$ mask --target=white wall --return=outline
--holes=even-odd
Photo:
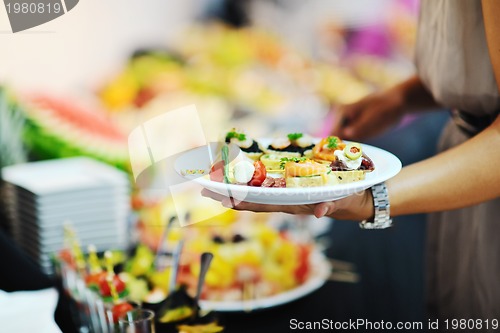
[[[50,22],[23,32],[12,34],[4,5],[0,5],[0,83],[7,83],[23,90],[39,90],[59,92],[79,92],[91,89],[102,80],[121,68],[128,55],[139,46],[162,46],[179,33],[188,22],[197,16],[204,0],[81,0],[75,8],[64,15]]]

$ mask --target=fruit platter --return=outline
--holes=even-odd
[[[57,255],[56,262],[67,292],[78,304],[82,319],[97,332],[115,332],[118,318],[131,309],[144,308],[155,312],[156,332],[178,332],[181,324],[188,333],[190,326],[207,326],[214,330],[222,327],[217,320],[217,312],[232,312],[251,311],[278,306],[298,299],[321,287],[327,279],[331,269],[325,258],[316,248],[310,237],[304,237],[305,233],[287,224],[277,224],[276,217],[269,215],[251,221],[238,213],[230,212],[219,219],[223,224],[200,223],[182,228],[176,225],[175,216],[169,216],[160,228],[152,229],[151,224],[158,228],[158,223],[146,214],[142,215],[143,222],[142,233],[150,232],[159,235],[152,243],[152,237],[143,238],[131,251],[108,251],[98,254],[92,246],[84,251],[79,247],[76,235],[68,233],[67,247]],[[208,252],[211,257],[210,264],[206,267],[202,259]],[[200,288],[200,276],[204,277]]]

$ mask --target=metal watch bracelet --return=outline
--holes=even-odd
[[[392,226],[392,220],[390,216],[390,205],[389,201],[387,188],[384,182],[375,185],[371,187],[373,197],[374,211],[374,221],[369,221],[365,220],[359,223],[362,229],[384,229]]]

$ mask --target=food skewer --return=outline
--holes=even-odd
[[[112,305],[111,312],[112,318],[108,318],[112,320],[111,325],[117,323],[119,318],[127,312],[133,310],[133,306],[129,303],[125,301],[121,301],[116,287],[114,282],[115,274],[113,268],[112,255],[110,251],[106,251],[104,255],[106,264],[106,281],[108,285],[112,299],[113,307]]]

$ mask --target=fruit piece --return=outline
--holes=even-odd
[[[126,302],[121,302],[123,303],[120,303],[113,305],[112,310],[113,322],[116,323],[118,322],[118,319],[126,313],[132,310],[133,310],[133,306],[130,304]]]
[[[224,161],[218,161],[211,167],[210,174],[210,180],[218,182],[223,182],[224,178]]]
[[[298,284],[301,284],[305,282],[309,273],[309,263],[310,247],[304,245],[300,245],[297,249],[299,253],[298,256],[299,257],[298,264],[294,272],[294,274]]]
[[[112,296],[111,290],[107,280],[107,274],[103,274],[105,275],[102,275],[99,281],[99,288],[101,295],[105,297],[109,297]],[[113,278],[113,282],[112,282],[118,294],[124,291],[126,286],[125,284],[118,276],[114,275]]]
[[[193,314],[193,310],[191,307],[187,306],[182,306],[177,308],[176,308],[166,311],[163,316],[160,317],[159,320],[162,323],[166,323],[178,321],[185,319],[189,317]]]
[[[132,260],[128,264],[127,271],[134,276],[140,276],[148,274],[152,268],[154,260],[154,254],[147,246],[143,245],[139,245],[136,250],[135,254]]]
[[[65,262],[67,264],[71,267],[76,267],[76,265],[74,257],[70,249],[62,249],[59,253],[59,257],[61,261]]]
[[[255,170],[251,179],[248,183],[248,185],[253,186],[261,186],[264,181],[265,181],[267,174],[266,168],[262,161],[255,161],[253,165],[254,165]]]
[[[85,278],[86,285],[90,288],[99,288],[101,280],[106,277],[106,272],[102,271],[97,273],[87,275]]]
[[[344,149],[344,153],[346,157],[352,160],[355,160],[362,156],[362,149],[360,144],[358,143],[348,143]]]
[[[208,324],[192,325],[178,325],[179,333],[216,333],[224,331],[224,327],[220,326],[217,323],[213,322]]]
[[[44,96],[39,96],[27,99],[26,116],[26,121],[24,133],[24,140],[26,145],[38,159],[47,159],[80,156],[88,156],[126,170],[130,170],[128,154],[128,140],[126,135],[111,121],[102,113],[82,108],[68,101]]]

